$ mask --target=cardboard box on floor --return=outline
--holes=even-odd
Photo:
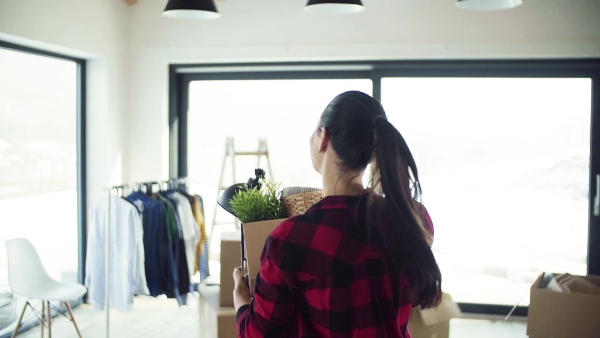
[[[232,293],[233,293],[234,284],[232,275],[234,268],[239,267],[241,263],[241,253],[240,249],[241,233],[239,232],[221,232],[221,245],[220,262],[221,266],[220,273],[220,306],[234,306]]]
[[[249,279],[250,292],[253,294],[257,275],[260,268],[260,259],[267,237],[284,219],[277,219],[275,220],[245,223],[242,224],[242,230],[244,234],[244,238],[246,253],[247,267],[247,271]]]
[[[200,304],[199,307],[200,327],[202,332],[201,337],[228,338],[237,337],[236,314],[234,307],[226,307],[220,306],[220,289],[218,285],[211,286],[201,285],[199,289],[200,295],[199,300]]]
[[[576,337],[581,338],[595,338],[600,337],[600,294],[573,292],[561,292],[551,288],[539,288],[543,275],[542,273],[530,287],[530,302],[528,314],[527,334],[532,338]],[[600,276],[577,276],[582,278],[600,287]]]
[[[413,308],[409,319],[408,328],[412,338],[449,338],[449,326],[450,320],[461,316],[461,311],[457,304],[454,302],[449,294],[443,292],[441,305],[436,308],[422,310],[418,308]]]

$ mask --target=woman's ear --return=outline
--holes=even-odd
[[[320,136],[319,152],[325,152],[325,151],[327,148],[329,141],[330,136],[329,129],[325,127],[323,127],[321,131]]]

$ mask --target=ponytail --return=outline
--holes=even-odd
[[[419,202],[421,191],[417,168],[413,157],[405,141],[396,128],[390,124],[380,103],[365,93],[350,90],[335,97],[321,114],[320,127],[328,128],[330,135],[330,141],[339,159],[341,168],[351,171],[363,171],[371,161],[373,172],[370,193],[367,200],[368,212],[367,236],[371,233],[379,217],[388,218],[382,236],[386,250],[393,267],[404,270],[409,280],[411,288],[411,301],[422,308],[437,306],[441,300],[441,273],[427,241],[431,236],[425,229],[425,209]],[[376,198],[376,194],[383,195],[384,199]]]
[[[404,139],[395,127],[383,115],[377,115],[374,122],[376,131],[374,171],[372,186],[377,188],[385,197],[385,214],[389,220],[389,228],[385,230],[384,242],[391,261],[398,268],[404,269],[409,280],[412,291],[412,300],[414,305],[426,308],[437,306],[441,301],[441,273],[428,242],[431,235],[427,232],[424,218],[425,208],[419,203],[421,191],[416,163]]]

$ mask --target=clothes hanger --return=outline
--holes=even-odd
[[[141,192],[142,188],[142,187],[141,183],[134,183],[132,186],[132,191],[139,192]]]

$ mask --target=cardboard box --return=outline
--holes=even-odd
[[[220,293],[220,289],[218,285],[211,286],[201,285],[199,289],[200,294],[199,301],[200,301],[199,308],[200,327],[201,333],[200,337],[229,338],[237,337],[236,314],[234,307],[224,307],[219,305]]]
[[[221,245],[220,262],[221,266],[220,273],[220,306],[234,306],[232,292],[233,294],[234,283],[232,275],[234,269],[240,266],[241,262],[241,253],[240,248],[241,232],[225,232],[221,233]]]
[[[540,290],[539,286],[543,275],[542,273],[532,285],[530,289],[530,303],[528,316],[527,333],[531,338],[575,337],[580,338],[595,338],[600,337],[600,295],[596,295],[587,293],[567,292],[562,292],[546,288]],[[600,276],[584,276],[585,280],[594,284],[600,287]]]
[[[260,259],[267,237],[284,219],[278,219],[274,220],[264,221],[259,222],[243,223],[242,228],[244,239],[246,255],[246,266],[249,279],[250,292],[253,294],[256,277],[260,268]]]
[[[449,324],[451,319],[459,317],[462,315],[459,305],[454,302],[449,294],[443,292],[441,305],[436,308],[422,310],[418,308],[412,308],[408,325],[408,328],[412,338],[449,338]]]

